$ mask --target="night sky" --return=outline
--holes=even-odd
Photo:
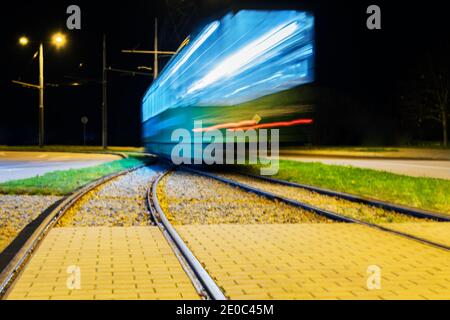
[[[32,58],[39,45],[32,42],[27,48],[19,47],[17,40],[22,35],[26,35],[33,41],[48,40],[54,31],[62,31],[68,35],[68,45],[59,51],[46,44],[45,61],[46,83],[65,84],[76,81],[84,85],[77,87],[46,88],[46,144],[82,144],[81,116],[88,116],[88,144],[101,144],[101,55],[102,35],[106,33],[108,45],[108,65],[117,68],[136,70],[137,66],[153,66],[152,56],[121,54],[122,49],[153,49],[153,17],[158,16],[160,24],[160,49],[175,51],[186,36],[215,18],[219,18],[230,9],[243,7],[288,7],[314,11],[316,18],[316,86],[329,89],[340,100],[324,112],[320,143],[365,144],[392,144],[398,141],[402,121],[398,108],[399,86],[410,79],[429,55],[450,55],[444,48],[450,40],[449,18],[443,1],[425,1],[418,3],[407,1],[321,1],[259,2],[210,0],[198,1],[165,0],[116,2],[110,1],[42,1],[3,2],[1,16],[1,40],[2,70],[0,81],[1,114],[0,119],[0,144],[35,144],[37,140],[38,96],[37,90],[27,89],[11,84],[11,80],[38,83],[38,61]],[[108,92],[110,145],[140,145],[140,100],[146,89],[151,83],[152,77],[110,74]],[[65,30],[66,9],[69,4],[78,4],[82,11],[82,31]],[[366,27],[366,7],[371,4],[378,4],[382,10],[382,30],[369,31]],[[439,139],[439,127],[431,125],[427,134],[419,138]],[[169,59],[164,57],[160,62],[162,67]]]

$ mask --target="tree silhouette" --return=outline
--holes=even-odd
[[[450,119],[450,98],[449,94],[450,78],[448,55],[448,44],[431,54],[429,53],[424,63],[422,63],[415,68],[415,74],[404,88],[404,93],[401,98],[401,102],[403,107],[403,113],[407,121],[413,121],[418,126],[422,126],[426,120],[438,122],[442,130],[442,145],[448,148],[448,126]]]

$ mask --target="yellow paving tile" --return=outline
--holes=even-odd
[[[200,261],[205,264],[208,272],[225,291],[226,295],[233,299],[424,299],[450,299],[450,252],[428,246],[397,236],[355,224],[285,224],[283,225],[219,225],[197,226],[176,226],[177,230]],[[376,279],[378,266],[380,273],[380,287],[376,282],[367,280]]]
[[[165,239],[157,227],[95,228],[58,228],[52,229],[15,283],[7,298],[16,300],[27,299],[47,300],[52,299],[60,300],[73,299],[77,300],[142,299],[200,299],[194,288]],[[80,289],[68,289],[67,282],[76,271],[71,274],[67,272],[70,266],[79,267],[80,275]]]

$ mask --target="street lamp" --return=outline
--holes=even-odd
[[[66,37],[64,34],[60,33],[57,33],[52,36],[52,44],[58,48],[58,49],[62,47],[66,44]]]
[[[44,81],[44,49],[43,42],[40,42],[39,47],[39,86],[16,82],[25,85],[31,87],[39,89],[39,146],[42,148],[44,145],[44,90],[45,86]],[[51,44],[58,48],[58,49],[62,47],[66,44],[66,36],[61,33],[57,33],[52,36],[51,40]],[[23,35],[19,40],[19,44],[23,46],[27,46],[30,42],[28,38]]]
[[[20,45],[24,46],[28,45],[29,41],[29,39],[27,38],[28,37],[22,36],[19,40]]]

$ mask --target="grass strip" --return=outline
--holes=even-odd
[[[53,195],[62,196],[68,194],[81,187],[104,176],[141,165],[146,161],[144,157],[131,157],[124,159],[118,160],[92,167],[70,170],[49,172],[41,176],[19,180],[10,181],[0,184],[0,194],[29,195]]]
[[[317,163],[307,163],[285,160],[280,160],[280,169],[278,173],[274,178],[288,181],[320,187],[402,205],[449,214],[450,214],[450,181],[442,179],[415,177],[368,169],[357,168],[348,166],[328,165]],[[243,170],[250,171],[254,174],[260,174],[259,166],[241,168]]]

